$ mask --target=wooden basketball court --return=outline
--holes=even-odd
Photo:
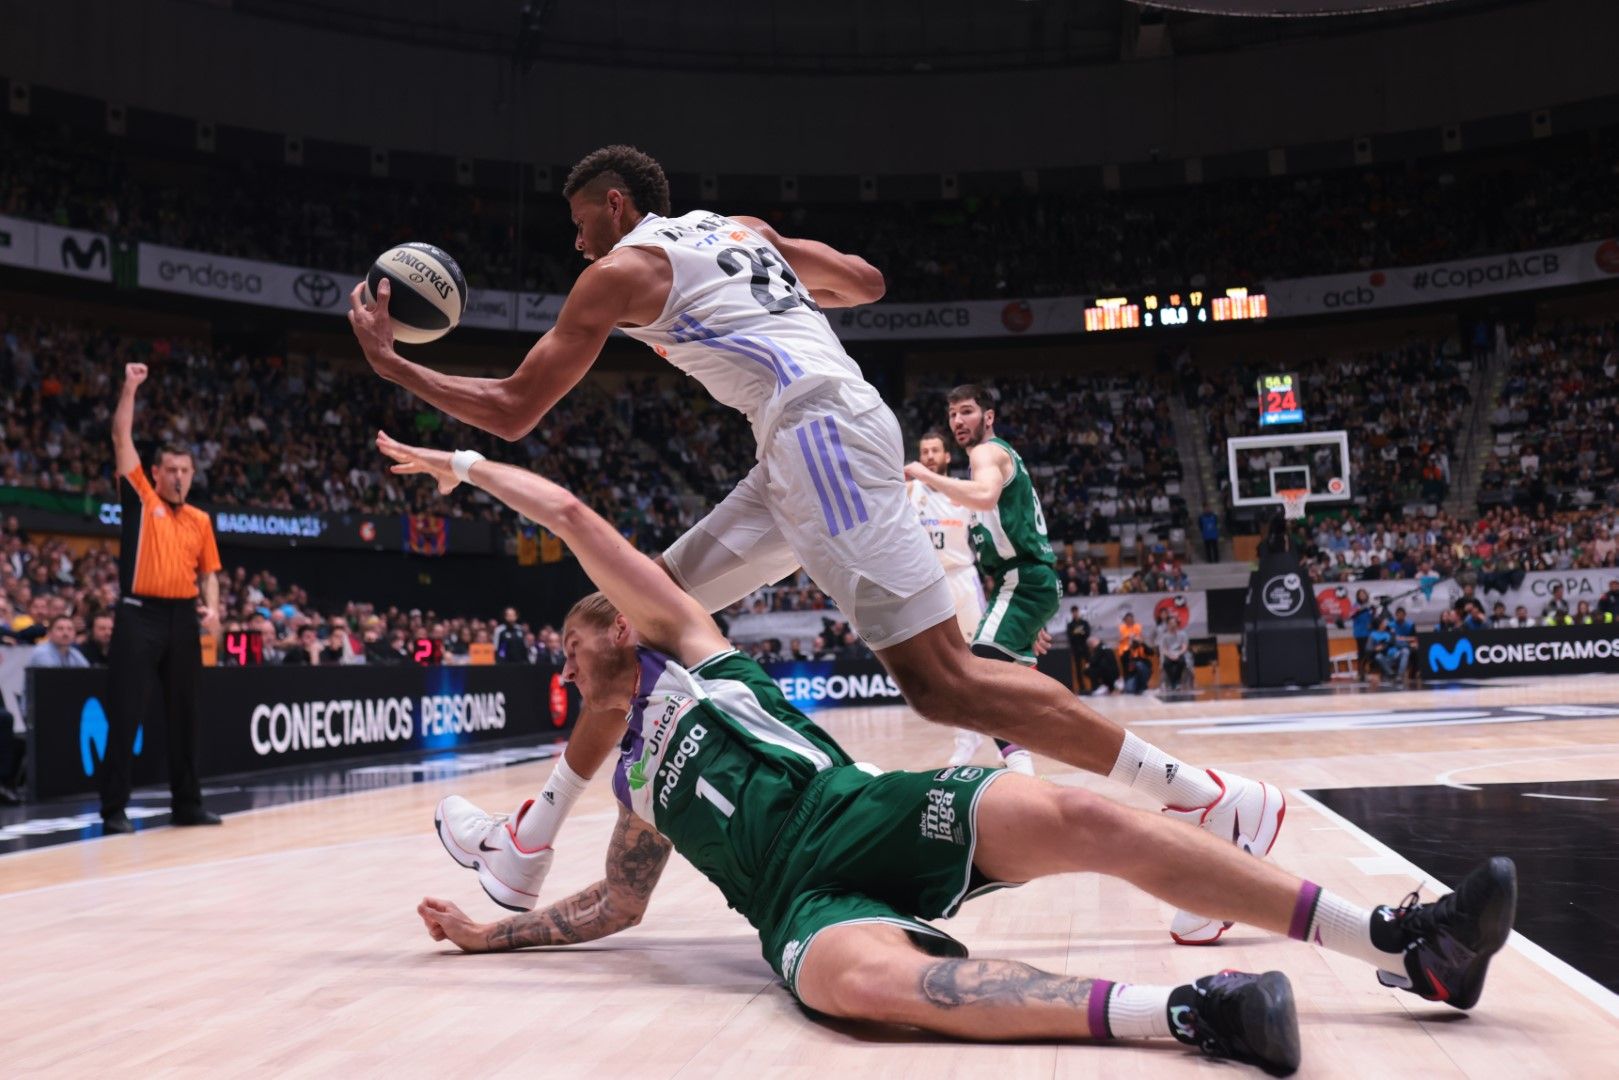
[[[958,1076],[1035,1077],[1261,1075],[1205,1059],[1175,1044],[978,1046],[821,1021],[800,1010],[765,964],[752,929],[676,856],[641,927],[590,946],[471,957],[429,940],[413,910],[424,894],[453,899],[479,919],[504,915],[444,853],[430,826],[435,801],[455,790],[490,808],[510,808],[543,785],[547,762],[232,815],[220,830],[163,829],[1,856],[0,1042],[6,1076],[222,1075],[727,1077]],[[1062,972],[1170,984],[1226,967],[1285,970],[1298,991],[1306,1077],[1610,1077],[1619,1054],[1619,998],[1533,942],[1519,938],[1496,960],[1482,1003],[1468,1016],[1380,986],[1361,963],[1238,927],[1215,949],[1177,948],[1167,937],[1170,909],[1120,883],[1087,875],[1050,879],[974,901],[945,926],[978,954],[1011,957]],[[1619,677],[1535,679],[1489,688],[1164,703],[1152,697],[1095,699],[1093,705],[1189,760],[1275,781],[1289,790],[1289,814],[1273,857],[1284,867],[1365,903],[1398,902],[1425,871],[1298,790],[1448,786],[1463,796],[1455,818],[1469,815],[1463,785],[1619,779],[1619,717],[1581,716],[1581,706],[1619,705]],[[817,718],[859,758],[890,767],[923,767],[946,759],[952,737],[901,708],[823,711]],[[595,785],[564,829],[547,894],[558,897],[598,879],[614,810],[605,782]],[[1619,807],[1600,795],[1523,798],[1520,820],[1487,826],[1503,854],[1547,845],[1536,824],[1551,810],[1593,815],[1589,841],[1578,818],[1567,845],[1600,844]],[[1614,912],[1619,886],[1608,847],[1609,875],[1568,879],[1568,903]],[[1109,789],[1105,781],[1041,760],[1054,782]]]

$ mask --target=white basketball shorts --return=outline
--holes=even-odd
[[[719,505],[665,551],[663,559],[674,578],[709,611],[721,610],[762,586],[784,579],[801,565],[874,651],[893,646],[957,615],[957,606],[927,535],[905,493],[903,443],[897,420],[872,387],[862,383],[841,383],[790,404],[761,449],[759,462]]]

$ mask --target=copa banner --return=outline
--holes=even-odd
[[[826,313],[837,336],[845,340],[891,340],[1035,336],[1082,333],[1088,297],[1061,297],[1057,298],[969,301],[938,303],[880,303]]]
[[[1368,581],[1314,586],[1323,619],[1329,622],[1351,620],[1359,591],[1365,590],[1370,600],[1392,612],[1403,606],[1410,620],[1419,624],[1435,624],[1442,613],[1464,595],[1464,589],[1455,579],[1445,579],[1426,587],[1414,580]],[[1519,605],[1525,607],[1531,616],[1538,619],[1559,585],[1572,613],[1582,599],[1588,602],[1593,610],[1611,582],[1619,581],[1619,568],[1531,572],[1501,580],[1484,575],[1474,592],[1489,614],[1500,601],[1510,616]]]
[[[111,244],[107,237],[99,233],[71,229],[0,215],[0,264],[107,282],[113,277]]]
[[[1415,266],[1273,281],[1264,285],[1271,318],[1314,315],[1418,305],[1601,281],[1619,276],[1619,240],[1609,239],[1579,244]]]
[[[1619,625],[1603,624],[1418,634],[1417,666],[1424,679],[1468,679],[1521,676],[1619,672]]]
[[[365,758],[405,751],[448,750],[479,743],[519,739],[549,742],[565,737],[577,715],[577,699],[563,692],[549,667],[523,665],[315,667],[204,668],[198,684],[198,769],[203,779],[313,763]],[[31,669],[26,673],[30,723],[30,777],[32,798],[43,799],[91,791],[108,739],[107,668],[75,669]],[[164,724],[155,700],[140,724],[134,770],[135,785],[162,784],[166,778]]]

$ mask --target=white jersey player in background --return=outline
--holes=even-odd
[[[716,508],[664,553],[659,563],[706,611],[716,611],[802,567],[833,600],[891,673],[910,705],[928,721],[986,732],[1134,787],[1183,819],[1258,853],[1268,852],[1282,821],[1283,802],[1279,788],[1186,765],[1087,707],[1065,686],[1033,669],[974,656],[963,638],[949,587],[905,493],[903,443],[896,418],[845,351],[821,309],[870,303],[884,293],[883,276],[865,260],[814,241],[784,237],[761,220],[701,211],[671,216],[668,180],[658,162],[633,147],[609,146],[588,155],[573,168],[563,189],[577,230],[575,247],[590,263],[573,286],[554,325],[507,378],[465,377],[408,361],[395,351],[386,280],[368,304],[362,282],[351,294],[350,322],[373,370],[458,419],[511,440],[524,438],[586,374],[615,328],[642,342],[750,420],[757,442],[757,464]],[[617,744],[583,730],[613,731],[614,724],[581,725],[539,799],[524,804],[511,819],[486,817],[462,846],[488,853],[479,873],[499,874],[510,894],[532,907],[562,814]]]
[[[972,511],[956,503],[943,493],[917,481],[907,481],[908,496],[934,549],[954,601],[958,624],[966,641],[973,640],[986,609],[986,598],[968,533]],[[948,475],[950,455],[944,434],[930,430],[918,439],[918,461],[940,475]],[[953,753],[947,764],[954,766],[968,764],[982,743],[982,736],[972,730],[957,728]],[[1032,757],[1026,750],[1014,749],[1007,758],[1007,765],[1017,771],[1033,775]]]

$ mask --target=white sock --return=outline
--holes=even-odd
[[[1207,806],[1220,797],[1221,788],[1204,769],[1191,767],[1127,731],[1118,757],[1109,774],[1110,779],[1150,795],[1163,805],[1180,809],[1188,809]]]
[[[540,794],[516,825],[516,840],[520,849],[531,852],[551,845],[564,819],[579,796],[587,788],[588,780],[580,777],[568,765],[565,757],[559,757],[556,765]]]
[[[1302,884],[1296,905],[1291,935],[1335,952],[1363,960],[1380,968],[1402,973],[1401,953],[1380,949],[1372,937],[1374,911],[1354,904],[1308,881]]]
[[[1106,1032],[1092,1031],[1092,1038],[1122,1038],[1169,1037],[1172,1033],[1168,1013],[1169,999],[1173,988],[1164,986],[1107,984],[1098,979],[1091,992],[1109,994],[1105,1003]]]
[[[1032,754],[1024,748],[1006,749],[1002,754],[1006,767],[1011,771],[1030,776],[1035,775]]]

